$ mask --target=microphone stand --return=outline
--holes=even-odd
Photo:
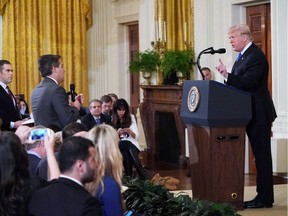
[[[200,58],[203,53],[205,54],[205,52],[209,50],[213,50],[213,47],[208,47],[210,48],[205,49],[199,53],[198,57],[197,58],[197,62],[196,63],[200,73],[201,73],[202,78],[204,81],[205,77],[201,70],[200,62]]]

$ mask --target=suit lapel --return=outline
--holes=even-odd
[[[8,103],[11,110],[12,108],[13,107],[17,115],[17,117],[21,119],[20,112],[18,109],[16,101],[16,99],[12,93],[13,101],[12,99],[10,96],[2,86],[0,86],[0,94],[1,94],[3,99],[7,102],[7,105]],[[14,105],[13,99],[15,102],[15,103]]]
[[[245,62],[246,58],[249,58],[249,55],[255,47],[256,46],[253,42],[250,47],[245,51],[241,58],[237,61],[235,61],[231,71],[232,74],[236,75],[240,74],[241,70],[242,67]]]

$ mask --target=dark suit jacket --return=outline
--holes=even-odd
[[[11,120],[13,122],[20,120],[20,114],[19,110],[17,110],[13,102],[8,94],[4,88],[0,85],[0,118],[2,119],[2,123],[1,130],[9,130]]]
[[[95,126],[96,124],[96,122],[92,114],[90,113],[81,118],[81,123],[84,124],[87,128],[89,130]],[[101,112],[100,120],[100,124],[107,124],[111,125],[111,117],[109,115],[105,115],[102,113]]]
[[[79,116],[79,112],[76,108],[69,106],[68,97],[66,93],[64,88],[54,82],[52,79],[45,77],[40,83],[32,92],[31,99],[33,116],[36,125],[42,125],[46,126],[55,125],[62,129],[68,124],[77,120]]]
[[[86,189],[81,186],[73,181],[65,178],[60,177],[59,179],[51,181],[51,182],[48,186],[37,191],[33,194],[29,204],[29,215],[32,216],[93,216],[97,216],[102,215],[102,210],[99,201],[91,195],[89,193]]]
[[[273,122],[277,116],[267,85],[268,83],[268,70],[269,68],[267,60],[264,54],[259,47],[253,43],[244,53],[242,57],[239,61],[234,63],[231,73],[232,74],[228,74],[228,78],[226,84],[233,86],[240,89],[251,93],[252,99],[252,119],[249,124],[254,125],[269,124]]]
[[[29,153],[28,154],[29,168],[31,176],[36,176],[36,170],[41,159],[42,158],[40,158],[33,154]]]

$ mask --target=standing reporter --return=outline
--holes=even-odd
[[[64,80],[64,75],[65,71],[61,55],[56,55],[49,54],[41,56],[38,60],[38,68],[43,79],[37,87],[33,89],[31,97],[32,109],[34,120],[36,125],[41,125],[46,126],[54,125],[62,129],[71,122],[75,122],[79,117],[79,112],[83,98],[82,94],[77,95],[74,102],[72,102],[69,106],[68,97],[64,88],[60,85]]]

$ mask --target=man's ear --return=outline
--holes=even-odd
[[[77,160],[76,163],[77,170],[81,173],[85,172],[85,162],[82,160]]]

